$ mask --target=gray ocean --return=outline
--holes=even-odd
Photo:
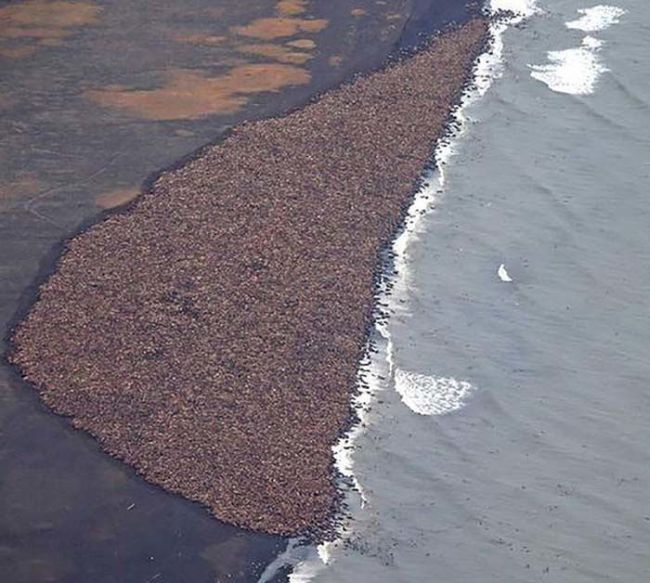
[[[444,169],[444,182],[409,240],[403,259],[408,278],[389,323],[391,366],[365,417],[366,429],[354,443],[354,473],[367,502],[354,510],[349,533],[329,551],[326,566],[303,563],[291,580],[470,583],[478,582],[647,583],[650,573],[650,4],[639,0],[617,0],[610,6],[587,0],[539,0],[535,12],[504,32],[500,73],[484,96],[466,108],[467,122]],[[498,2],[529,10],[533,1]]]

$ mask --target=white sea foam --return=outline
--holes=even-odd
[[[469,382],[458,380],[452,377],[435,377],[407,371],[397,368],[395,372],[395,387],[405,405],[414,412],[421,415],[443,415],[460,409],[475,389]]]
[[[594,92],[597,82],[602,73],[608,70],[602,63],[599,51],[604,43],[593,37],[588,36],[583,39],[581,47],[555,51],[549,51],[548,56],[549,63],[542,65],[530,65],[532,77],[544,83],[553,91],[576,95],[587,95]]]
[[[537,11],[536,0],[491,0],[490,5],[492,11],[509,11],[521,17],[529,17]]]
[[[588,95],[594,92],[599,78],[604,72],[608,71],[607,67],[603,64],[600,52],[604,42],[592,36],[584,36],[580,47],[547,52],[548,63],[541,65],[529,65],[532,77],[546,84],[551,90],[561,93],[576,95]],[[623,9],[618,7],[606,5],[599,5],[594,7],[577,10],[581,17],[565,23],[567,28],[589,32],[596,32],[604,30],[610,26],[619,22],[620,18],[627,12]]]
[[[582,45],[585,47],[591,49],[597,49],[601,48],[604,44],[604,42],[594,37],[590,36],[586,36],[583,38]]]
[[[620,19],[626,12],[624,9],[614,6],[604,5],[599,5],[594,7],[577,10],[582,16],[575,20],[565,23],[568,28],[580,30],[586,32],[596,32],[604,30],[614,24],[618,23]]]
[[[508,272],[504,264],[501,264],[497,270],[497,274],[499,278],[502,282],[506,282],[508,283],[513,281]]]
[[[307,562],[309,552],[313,553],[313,549],[305,545],[303,540],[299,538],[290,539],[285,551],[278,555],[275,560],[268,565],[263,572],[258,580],[258,583],[267,583],[273,580],[279,571],[286,566],[295,566]],[[308,578],[303,580],[295,579],[293,583],[300,583],[311,580]]]

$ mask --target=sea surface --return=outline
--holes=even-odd
[[[290,580],[329,583],[348,581],[472,583],[597,582],[645,583],[650,580],[650,4],[636,0],[616,0],[614,5],[585,0],[497,0],[493,5],[520,13],[505,31],[499,26],[492,55],[484,59],[475,90],[459,115],[460,131],[437,152],[442,165],[416,199],[407,228],[396,242],[392,293],[384,294],[390,318],[377,326],[364,373],[372,388],[359,399],[364,424],[349,441],[354,448],[339,457],[339,466],[355,480],[359,492],[350,494],[352,519],[337,542],[314,549],[299,547],[288,554],[298,561]]]

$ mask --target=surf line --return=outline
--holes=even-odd
[[[393,340],[390,331],[390,319],[404,309],[403,302],[407,299],[409,282],[407,252],[409,244],[425,227],[424,217],[434,211],[446,187],[445,167],[456,154],[455,145],[467,130],[468,120],[465,111],[484,96],[491,86],[503,73],[504,46],[503,35],[508,28],[522,22],[538,12],[535,0],[491,0],[488,13],[492,18],[489,33],[490,38],[485,51],[476,59],[472,76],[449,123],[447,136],[440,140],[434,151],[435,167],[423,175],[421,189],[416,193],[407,213],[402,229],[396,236],[391,247],[386,253],[382,276],[377,286],[377,305],[381,308],[377,315],[358,370],[358,388],[353,403],[359,421],[333,446],[335,465],[345,482],[340,485],[344,491],[345,502],[351,513],[362,511],[371,502],[354,470],[354,453],[359,439],[373,422],[371,406],[379,394],[394,387],[395,372]],[[342,549],[352,530],[349,519],[339,521],[336,538],[311,548],[306,540],[292,539],[283,555],[266,569],[258,583],[267,583],[282,567],[291,566],[290,583],[307,583],[336,559],[337,552]],[[472,389],[468,382],[456,381],[469,394]]]

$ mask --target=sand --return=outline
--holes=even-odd
[[[13,333],[11,359],[54,411],[70,417],[74,425],[94,435],[106,451],[130,464],[149,481],[207,506],[216,517],[239,526],[276,534],[327,533],[338,505],[331,447],[349,425],[357,368],[372,318],[379,251],[392,239],[462,87],[487,35],[487,21],[475,18],[456,30],[445,33],[414,56],[327,93],[313,103],[286,116],[237,126],[223,142],[209,147],[183,167],[164,173],[137,201],[70,240],[53,274],[42,286],[38,300]]]

